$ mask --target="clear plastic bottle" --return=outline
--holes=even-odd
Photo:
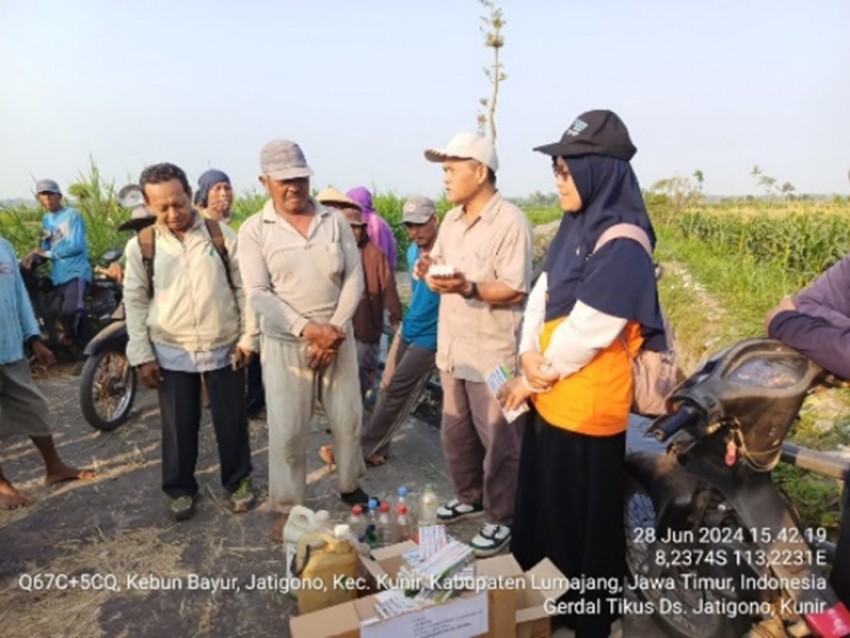
[[[378,506],[378,501],[375,497],[369,499],[369,513],[365,533],[365,542],[372,548],[378,547],[377,530]]]
[[[397,506],[403,504],[407,505],[408,490],[406,486],[400,486],[397,491]]]
[[[419,520],[418,522],[420,526],[433,525],[437,524],[437,510],[439,506],[439,501],[432,483],[427,483],[420,497],[419,510]]]
[[[347,523],[350,529],[352,536],[359,542],[364,542],[368,525],[368,522],[366,518],[363,514],[363,509],[361,505],[355,505],[352,509]]]
[[[397,507],[396,522],[397,542],[401,542],[413,539],[413,527],[411,519],[408,513],[407,506],[403,503],[399,503]]]
[[[385,547],[396,543],[396,532],[395,523],[390,513],[390,504],[386,502],[381,504],[376,524],[376,532],[378,547]]]
[[[400,486],[397,491],[398,497],[396,507],[396,512],[399,505],[405,505],[407,509],[407,514],[409,522],[412,528],[416,528],[416,504],[409,501],[409,492],[406,486]]]

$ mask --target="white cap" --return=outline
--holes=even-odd
[[[347,538],[351,536],[350,527],[346,524],[337,524],[334,528],[334,537],[337,539],[343,539]]]
[[[474,133],[461,133],[453,137],[445,149],[438,149],[430,148],[425,150],[424,155],[430,162],[442,162],[447,159],[453,158],[458,159],[474,159],[487,166],[495,172],[498,170],[498,160],[495,147],[486,139]]]

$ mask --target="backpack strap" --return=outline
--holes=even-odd
[[[235,289],[229,264],[229,257],[220,223],[216,220],[204,218],[207,230],[214,246],[223,264],[228,284],[231,290],[235,293]]]
[[[155,247],[155,227],[152,225],[146,227],[139,231],[138,236],[138,240],[141,251],[143,263],[146,272],[148,285],[148,297],[150,300],[153,296],[154,265]]]
[[[155,227],[152,225],[139,230],[138,239],[142,255],[143,264],[146,272],[148,284],[148,295],[149,299],[153,297],[154,289],[154,270],[156,239]],[[229,256],[226,246],[224,236],[218,221],[205,218],[206,227],[214,247],[222,262],[229,287],[235,293],[235,289],[229,264]]]
[[[637,225],[628,223],[618,223],[607,228],[599,237],[594,247],[592,255],[599,251],[599,249],[612,240],[619,238],[626,238],[631,239],[639,243],[650,257],[651,260],[653,256],[653,251],[650,240],[646,232]]]
[[[652,246],[648,235],[644,230],[635,224],[625,223],[620,223],[611,226],[604,231],[598,239],[591,254],[595,254],[598,250],[606,244],[615,239],[622,238],[628,238],[640,244],[653,262],[654,264]],[[624,332],[621,332],[620,339],[622,346],[630,360],[634,362],[634,357],[630,354]],[[666,319],[662,312],[662,320],[666,334],[668,328]],[[656,271],[656,279],[660,278],[659,266],[655,263]]]

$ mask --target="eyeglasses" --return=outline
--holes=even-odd
[[[562,165],[556,160],[554,160],[552,166],[553,173],[556,178],[564,179],[565,180],[569,178],[571,174],[566,165]]]

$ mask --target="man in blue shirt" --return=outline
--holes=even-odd
[[[42,238],[39,247],[22,260],[24,268],[31,268],[36,255],[49,259],[52,263],[52,280],[61,303],[59,312],[65,335],[65,345],[75,344],[79,348],[84,347],[87,339],[84,302],[88,287],[92,279],[92,271],[88,255],[85,224],[79,212],[73,208],[64,206],[63,199],[58,183],[50,179],[41,179],[36,184],[37,201],[47,210],[42,223]]]
[[[364,428],[361,444],[366,464],[373,467],[385,463],[392,435],[408,416],[434,369],[437,344],[437,324],[440,296],[429,289],[426,283],[413,277],[414,266],[420,255],[427,255],[433,246],[437,236],[438,220],[434,203],[426,197],[415,197],[404,203],[402,220],[411,243],[407,255],[412,288],[411,301],[399,335],[389,354],[377,403],[371,418]]]
[[[49,485],[63,481],[90,478],[94,474],[64,464],[57,452],[50,432],[48,408],[45,400],[32,378],[23,346],[29,344],[37,362],[47,366],[54,362],[53,354],[41,341],[40,331],[18,267],[14,249],[7,240],[0,238],[0,439],[17,434],[29,436],[42,456],[46,471],[45,483]],[[32,504],[32,499],[18,491],[6,478],[0,468],[0,509],[12,509]]]

